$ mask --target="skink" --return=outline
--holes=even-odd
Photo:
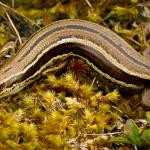
[[[109,80],[120,87],[134,89],[141,89],[145,86],[150,84],[150,61],[145,58],[139,54],[126,42],[116,34],[110,30],[97,24],[90,22],[82,20],[74,19],[68,19],[57,21],[41,29],[31,37],[29,39],[23,46],[13,59],[5,65],[0,69],[0,98],[6,97],[15,94],[20,91],[25,87],[40,77],[41,73],[48,65],[53,66],[54,62],[59,59],[66,58],[70,56],[74,56],[79,57],[83,59],[100,75]]]

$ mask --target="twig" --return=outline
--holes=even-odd
[[[14,0],[12,0],[12,7],[14,8],[15,7],[15,3]]]
[[[122,132],[113,132],[115,133],[110,133],[98,134],[83,134],[86,136],[90,136],[88,135],[93,136],[108,136],[112,135],[123,134]]]
[[[37,26],[38,28],[42,28],[38,25],[32,20],[22,14],[19,13],[19,12],[12,8],[8,6],[0,1],[0,5],[6,9],[15,13],[19,16],[20,16],[26,19],[27,20],[33,25]]]
[[[90,2],[88,1],[90,0],[85,0],[85,1],[90,8],[94,10],[94,8]]]
[[[123,114],[123,112],[119,109],[116,107],[112,105],[112,108],[116,109],[119,113]]]
[[[96,77],[94,77],[93,81],[92,79],[91,88],[93,86],[96,79]]]
[[[20,45],[22,45],[22,41],[20,35],[13,22],[10,17],[5,8],[3,8],[9,21],[12,26],[12,27],[14,30],[18,38]]]
[[[42,72],[42,76],[48,75],[46,74],[48,73],[54,72],[60,70],[65,67],[68,61],[65,61],[61,63],[56,66],[52,67],[47,69]]]
[[[134,149],[137,150],[137,146],[135,144]]]
[[[126,38],[140,47],[142,47],[140,43],[133,39],[129,37]]]

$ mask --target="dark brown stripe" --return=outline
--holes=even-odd
[[[138,60],[131,56],[122,48],[123,46],[124,45],[119,45],[108,37],[103,34],[102,34],[96,30],[89,28],[85,26],[77,25],[65,25],[67,26],[58,27],[54,29],[48,31],[37,39],[31,46],[29,49],[31,50],[44,38],[48,36],[50,34],[52,34],[57,31],[66,29],[66,28],[69,29],[77,29],[82,30],[80,29],[84,30],[94,33],[99,34],[99,36],[103,38],[105,40],[112,44],[112,47],[115,47],[120,52],[127,57],[132,61],[137,64],[141,65],[148,69],[150,69],[150,66],[146,64],[144,64]],[[23,55],[23,57],[27,56],[30,52],[29,50]],[[17,61],[19,62],[23,59],[21,58]],[[103,46],[102,44],[101,46]]]
[[[98,68],[103,72],[104,72],[110,75],[111,77],[116,79],[127,83],[139,85],[146,81],[143,79],[141,79],[137,77],[132,76],[124,72],[120,69],[115,66],[114,65],[113,63],[103,56],[100,52],[96,50],[92,47],[87,45],[84,45],[80,43],[73,43],[69,42],[69,43],[62,44],[58,46],[53,48],[43,55],[30,69],[24,74],[23,79],[24,80],[31,76],[37,71],[46,63],[52,58],[57,56],[59,55],[66,54],[71,52],[75,54],[81,55],[81,56],[86,58],[87,59],[91,62]],[[60,36],[58,40],[54,41],[42,49],[45,49],[49,47],[51,45],[59,41],[59,40],[71,37],[72,36]],[[81,38],[79,34],[77,38]],[[27,67],[26,65],[25,67]]]

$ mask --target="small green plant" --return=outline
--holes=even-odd
[[[123,137],[115,137],[110,140],[113,142],[117,142],[127,144],[131,144],[129,145],[136,146],[138,148],[147,148],[145,147],[150,146],[150,127],[149,129],[150,125],[150,112],[147,112],[146,117],[147,115],[147,124],[142,127],[142,129],[138,127],[135,121],[131,119],[127,121],[127,122],[124,128],[125,132],[125,136]]]

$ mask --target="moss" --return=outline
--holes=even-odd
[[[83,60],[75,58],[71,58],[67,67],[55,74],[49,74],[33,84],[18,94],[3,100],[0,105],[0,149],[26,149],[30,150],[39,149],[80,149],[84,148],[89,149],[99,149],[104,147],[108,147],[111,149],[118,147],[124,143],[120,140],[119,144],[110,139],[115,136],[124,137],[124,130],[121,128],[128,118],[138,119],[139,118],[145,118],[146,109],[140,105],[140,96],[128,97],[125,98],[121,96],[117,90],[109,92],[109,88],[106,89],[108,94],[103,94],[98,84],[102,81],[97,81],[95,74]],[[119,2],[115,0],[89,0],[70,0],[50,0],[46,1],[40,0],[28,1],[20,0],[15,2],[14,9],[19,13],[11,16],[15,24],[14,16],[20,22],[16,26],[18,31],[21,33],[22,27],[26,28],[26,25],[18,14],[20,14],[26,20],[28,25],[33,29],[33,24],[37,27],[46,25],[53,21],[60,19],[69,18],[73,19],[76,18],[89,20],[103,25],[113,30],[130,43],[136,49],[141,52],[146,47],[149,36],[149,30],[142,30],[147,21],[146,12],[144,8],[148,8],[144,3],[140,2],[140,7],[138,0],[119,0]],[[17,40],[16,36],[6,23],[5,13],[0,9],[0,19],[1,23],[0,30],[0,46],[4,45],[9,40]],[[8,5],[12,6],[12,1],[7,1]],[[126,139],[124,139],[128,145],[132,144]],[[148,128],[147,124],[144,128]],[[146,138],[144,134],[142,138]]]

